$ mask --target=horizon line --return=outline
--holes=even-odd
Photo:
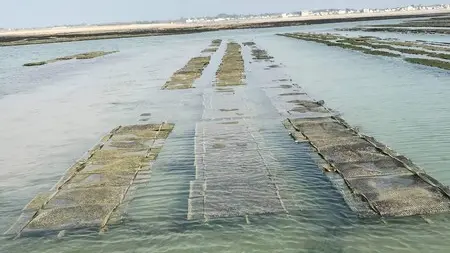
[[[4,27],[0,27],[0,31],[3,30],[14,30],[31,29],[54,28],[66,27],[89,26],[102,26],[115,25],[122,24],[120,25],[133,24],[141,24],[139,23],[148,24],[154,23],[158,24],[171,23],[185,21],[189,19],[210,18],[216,18],[221,15],[232,16],[244,16],[242,17],[251,16],[274,15],[288,14],[306,12],[328,11],[345,10],[352,10],[361,11],[366,9],[373,10],[377,10],[398,9],[405,8],[410,6],[414,7],[418,7],[449,6],[450,8],[450,3],[436,3],[434,4],[412,4],[394,7],[362,8],[331,8],[309,9],[305,9],[287,12],[277,12],[255,13],[235,13],[231,14],[225,13],[220,13],[213,16],[200,16],[186,17],[188,18],[182,16],[175,19],[144,20],[124,21],[113,21],[103,22],[89,23],[67,24],[52,25],[48,26],[34,27],[8,28]]]

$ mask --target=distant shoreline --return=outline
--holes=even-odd
[[[417,11],[386,13],[366,13],[320,16],[313,16],[286,18],[268,19],[257,19],[237,21],[228,21],[213,23],[210,22],[190,24],[139,24],[121,25],[97,26],[49,28],[16,30],[0,32],[0,46],[13,46],[37,44],[58,43],[78,41],[108,39],[138,37],[168,35],[185,34],[224,30],[263,28],[306,25],[315,24],[363,21],[409,18],[430,17],[435,16],[450,15],[450,10],[440,10],[438,11]]]

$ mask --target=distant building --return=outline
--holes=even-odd
[[[215,17],[194,17],[187,19],[183,19],[179,22],[192,23],[219,22],[236,20],[235,21],[245,20],[260,19],[282,18],[287,19],[293,17],[321,16],[336,15],[341,15],[357,13],[384,13],[407,12],[421,10],[425,11],[440,10],[450,10],[450,4],[438,4],[434,5],[414,5],[406,6],[395,8],[375,9],[371,9],[367,8],[359,10],[351,9],[325,9],[310,11],[306,10],[302,11],[287,13],[268,13],[257,15],[236,15],[220,14]]]
[[[289,18],[295,16],[291,13],[284,13],[280,16],[283,18]]]
[[[301,11],[300,16],[307,17],[305,16],[310,16],[312,13],[309,11]]]

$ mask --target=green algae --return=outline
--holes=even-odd
[[[111,54],[119,52],[117,51],[92,51],[94,52],[90,52],[61,57],[45,61],[34,62],[28,63],[23,64],[23,66],[29,67],[34,66],[39,66],[48,64],[53,63],[59,61],[63,61],[75,59],[78,60],[91,59]]]
[[[239,111],[239,109],[233,109],[235,108],[231,109],[220,109],[221,112],[230,112]]]
[[[120,150],[123,149],[129,150],[131,149],[134,151],[139,151],[146,150],[147,148],[147,146],[142,142],[138,140],[132,139],[126,139],[128,140],[115,141],[111,142],[110,147],[116,148]]]
[[[216,86],[229,86],[244,85],[243,79],[245,78],[244,71],[244,61],[241,52],[242,48],[241,48],[240,44],[233,42],[228,43],[226,51],[219,68],[216,73]]]
[[[360,45],[372,48],[379,49],[386,49],[392,51],[396,51],[405,54],[423,55],[435,58],[446,59],[450,59],[450,54],[443,53],[439,53],[436,51],[446,51],[450,50],[450,48],[438,47],[423,45],[417,43],[407,42],[389,42],[377,40],[369,40],[358,38],[347,38],[336,41],[339,42],[348,43],[354,45]],[[378,51],[374,50],[375,54],[394,57],[399,57],[402,55],[383,51]],[[415,47],[418,49],[412,48],[406,48],[396,47],[395,46],[411,47]],[[429,50],[434,52],[423,51],[423,49]],[[371,53],[368,50],[367,53]]]
[[[273,59],[273,57],[269,55],[267,51],[262,49],[256,48],[258,47],[253,47],[252,50],[252,55],[254,60],[264,60],[269,61]]]
[[[226,147],[226,145],[221,143],[215,143],[214,145],[213,143],[213,148],[216,149],[222,149]]]
[[[403,53],[412,54],[432,54],[431,52],[427,52],[422,49],[431,51],[440,52],[450,52],[450,47],[442,47],[437,46],[429,45],[423,43],[408,41],[399,41],[391,39],[385,40],[380,38],[363,36],[357,38],[350,38],[344,37],[336,41],[337,42],[349,43],[355,45],[360,45],[374,48],[379,49],[386,49],[395,51],[396,50]],[[419,49],[412,49],[417,48]]]
[[[249,42],[243,42],[243,45],[246,46],[255,46],[256,44],[256,43],[251,41]]]
[[[63,208],[57,208],[44,210],[35,218],[29,223],[25,229],[25,233],[28,230],[60,230],[72,228],[80,228],[80,227],[100,225],[101,219],[109,213],[113,209],[113,205],[92,205],[90,206],[78,206]]]
[[[210,47],[203,50],[202,53],[215,53],[219,48],[222,42],[222,40],[220,39],[216,39],[211,42]]]
[[[448,17],[444,17],[440,18],[434,18],[419,20],[413,20],[403,21],[402,23],[398,24],[389,24],[375,25],[371,27],[402,27],[415,28],[420,27],[427,28],[434,27],[432,28],[439,27],[443,27],[445,28],[450,27],[450,18]]]
[[[380,56],[393,57],[401,57],[401,55],[399,54],[389,52],[378,50],[364,50],[366,51],[362,51],[366,54],[376,55]]]
[[[63,189],[87,188],[98,187],[122,186],[124,186],[132,182],[135,173],[79,173],[72,179],[70,183],[65,185]]]
[[[306,95],[306,93],[302,92],[292,92],[290,93],[283,93],[278,95],[281,96],[295,96],[302,95]]]
[[[187,64],[182,68],[176,71],[168,81],[163,85],[162,89],[174,90],[177,89],[186,89],[193,88],[194,82],[197,79],[202,75],[204,69],[209,65],[212,56],[203,56],[201,57],[195,57],[189,60]]]
[[[66,56],[62,57],[56,58],[54,60],[58,61],[62,61],[71,60],[75,58],[74,56]]]
[[[219,124],[228,125],[235,125],[240,123],[237,121],[232,121],[230,122],[223,122]]]
[[[450,70],[450,62],[446,62],[442,61],[429,59],[419,58],[405,58],[404,60],[410,63],[417,64],[425,65],[426,66],[439,68],[447,70]]]
[[[234,95],[235,90],[233,88],[227,87],[216,87],[216,91],[220,93],[233,93]]]
[[[135,155],[131,156],[126,156],[120,159],[114,160],[109,162],[105,164],[100,165],[92,163],[91,166],[87,166],[81,173],[94,174],[106,174],[129,173],[133,173],[148,166],[149,162],[153,160],[151,158],[147,158],[142,155]]]
[[[54,193],[52,192],[43,192],[45,193],[40,193],[35,196],[25,207],[24,210],[39,210],[46,202],[51,196]]]
[[[222,39],[216,39],[211,42],[211,46],[213,46],[217,47],[221,45],[222,41]]]
[[[78,54],[71,56],[75,59],[91,59],[103,56],[110,54],[116,53],[119,51],[112,51],[108,52],[100,51],[93,51],[95,52],[90,52],[86,53]]]
[[[23,216],[20,221],[23,225],[18,229],[10,230],[18,234],[31,232],[50,231],[91,226],[101,226],[102,229],[107,225],[118,221],[121,215],[113,212],[122,212],[125,208],[119,208],[131,188],[136,184],[145,182],[141,172],[151,170],[151,162],[156,159],[162,148],[161,142],[155,143],[155,140],[166,138],[174,128],[173,124],[164,123],[162,124],[154,124],[127,126],[116,128],[88,153],[87,157],[81,160],[71,167],[57,184],[53,192],[40,193],[24,208],[24,213],[33,211],[33,215]],[[124,141],[125,144],[115,145]]]
[[[58,181],[52,189],[53,190],[57,190],[59,189],[65,184],[72,179],[74,175],[75,175],[79,172],[85,168],[87,160],[85,159],[87,158],[83,158],[78,161],[73,165],[66,171],[64,176]],[[88,157],[92,157],[90,154]],[[90,152],[87,153],[91,153],[91,150]]]
[[[125,135],[130,134],[135,136],[139,138],[148,138],[152,139],[154,138],[163,139],[167,138],[170,133],[173,129],[174,128],[174,124],[164,124],[160,125],[156,124],[144,124],[146,125],[141,125],[127,126],[123,127],[117,131],[117,135]]]
[[[127,156],[127,153],[121,150],[115,149],[111,149],[109,150],[101,150],[97,152],[89,159],[89,163],[91,164],[98,165],[102,165],[109,164],[122,159],[126,156]]]
[[[216,91],[234,91],[234,89],[230,87],[216,87]]]
[[[46,61],[41,61],[37,62],[26,63],[22,66],[30,67],[31,66],[40,66],[48,64],[48,62]]]
[[[399,27],[376,27],[372,26],[370,27],[356,27],[352,28],[338,29],[340,31],[353,31],[374,32],[391,32],[396,33],[415,34],[450,34],[450,29],[432,28],[423,29],[421,28]]]
[[[367,48],[362,46],[367,46],[367,47],[371,46],[369,44],[359,43],[354,43],[361,46],[356,46],[353,44],[342,43],[336,42],[327,42],[326,44],[329,46],[339,47],[344,49],[348,49],[360,52],[366,54],[382,56],[395,57],[401,57],[401,55],[399,54],[389,52],[380,50],[376,50]]]
[[[75,206],[110,205],[115,205],[121,200],[117,196],[123,195],[128,185],[123,185],[121,186],[99,187],[77,188],[73,189],[69,189],[61,191],[46,205],[46,209],[59,208]]]
[[[90,164],[99,165],[104,165],[114,163],[115,161],[123,159],[127,157],[132,157],[143,156],[141,155],[134,155],[137,153],[132,151],[130,152],[114,149],[111,149],[107,150],[101,150],[95,153],[90,160],[89,159]],[[161,149],[159,148],[152,148],[148,154],[148,158],[151,160],[155,160],[157,156]]]
[[[450,54],[446,53],[450,48],[446,47],[438,47],[429,45],[425,45],[417,42],[404,42],[385,40],[372,37],[367,37],[351,38],[343,36],[305,33],[296,33],[292,34],[283,34],[283,36],[309,41],[311,41],[327,45],[361,52],[366,54],[389,57],[395,57],[402,58],[406,61],[411,63],[420,64],[427,66],[435,67],[447,70],[449,69],[449,62],[439,60],[450,60]],[[431,59],[415,58],[407,57],[407,55],[421,55],[431,57]]]
[[[204,53],[213,53],[217,51],[218,49],[218,47],[212,47],[205,49],[201,52]]]
[[[373,42],[380,43],[384,43],[398,46],[409,47],[417,47],[432,51],[439,51],[450,52],[450,48],[448,47],[442,47],[424,44],[416,42],[406,41],[405,42],[399,41],[390,40],[388,41],[384,41],[380,39]]]

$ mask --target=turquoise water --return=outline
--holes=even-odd
[[[410,64],[400,60],[374,56],[276,36],[275,33],[299,31],[331,31],[335,27],[350,27],[356,24],[345,23],[257,30],[227,31],[189,35],[77,42],[72,43],[0,48],[0,213],[0,232],[5,231],[12,225],[22,209],[37,193],[50,189],[70,165],[95,143],[104,134],[118,125],[137,123],[142,113],[152,113],[152,122],[171,121],[177,125],[153,168],[150,182],[139,189],[130,207],[128,220],[103,235],[92,233],[69,233],[60,240],[54,236],[12,239],[0,236],[0,252],[280,252],[448,252],[448,215],[383,220],[377,219],[361,220],[354,216],[320,170],[313,164],[304,146],[295,144],[281,124],[282,118],[270,94],[274,79],[289,78],[299,85],[312,97],[325,100],[328,106],[339,111],[348,122],[408,157],[446,185],[450,185],[450,140],[450,102],[450,75],[447,71]],[[194,175],[195,125],[203,119],[214,116],[203,104],[210,98],[214,74],[224,48],[220,50],[193,89],[185,91],[161,91],[160,87],[172,74],[216,38],[231,39],[241,42],[253,40],[272,55],[283,67],[263,72],[258,64],[246,64],[247,86],[237,88],[245,106],[256,119],[251,122],[269,145],[273,158],[279,162],[274,169],[284,183],[283,193],[290,198],[294,211],[289,215],[258,216],[250,217],[249,223],[240,218],[225,219],[207,223],[186,221],[189,184]],[[33,68],[20,67],[23,63],[93,50],[121,50],[116,54],[87,61],[69,61]],[[402,39],[429,39],[435,41],[449,41],[440,37],[387,34]],[[245,62],[251,61],[246,50]]]

